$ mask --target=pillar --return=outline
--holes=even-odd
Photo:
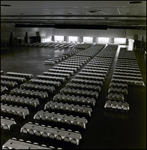
[[[24,38],[25,43],[28,43],[28,32],[26,32],[26,34]]]
[[[68,42],[68,36],[64,36],[64,41],[67,42]]]
[[[13,46],[13,33],[11,31],[9,39],[9,46]]]
[[[78,42],[82,43],[83,41],[83,37],[79,37],[78,40]]]

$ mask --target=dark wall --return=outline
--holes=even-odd
[[[41,37],[39,36],[33,36],[28,38],[30,38],[30,43],[37,43],[35,42],[41,43]]]

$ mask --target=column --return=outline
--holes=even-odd
[[[78,42],[82,43],[83,41],[83,37],[79,37],[78,40]]]

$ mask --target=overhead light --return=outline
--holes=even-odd
[[[72,15],[72,12],[68,12],[69,15]]]
[[[138,4],[143,2],[140,1],[133,1],[129,2],[129,4]]]
[[[6,4],[1,4],[1,6],[10,7],[12,5]]]
[[[98,12],[101,12],[101,10],[89,10],[87,11],[83,11],[89,14],[94,14]]]

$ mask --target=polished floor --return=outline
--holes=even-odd
[[[138,149],[136,148],[142,149],[146,149],[146,87],[141,87],[129,86],[129,92],[128,96],[126,100],[130,105],[130,111],[127,113],[118,112],[110,111],[105,111],[104,106],[108,89],[112,76],[117,59],[117,55],[113,62],[108,75],[106,79],[98,100],[92,114],[92,117],[90,118],[86,128],[82,134],[82,139],[79,146],[73,148],[82,149]],[[35,79],[37,75],[42,75],[42,73],[53,66],[43,64],[44,61],[57,56],[62,55],[63,51],[56,50],[47,48],[31,47],[14,47],[5,52],[1,52],[1,69],[5,72],[11,71],[16,72],[32,73]],[[32,110],[31,114],[26,120],[18,121],[17,127],[16,127],[11,131],[3,131],[2,129],[1,136],[1,146],[9,139],[13,137],[20,138],[28,138],[22,136],[19,132],[22,125],[27,122],[31,121],[33,115],[38,111]],[[139,51],[134,51],[143,79],[146,85],[146,55],[138,50]],[[53,143],[47,144],[52,145],[59,145],[60,148],[60,144],[53,141]],[[44,142],[49,142],[47,141],[41,141],[41,139],[37,141]],[[40,108],[46,103],[44,102]]]

